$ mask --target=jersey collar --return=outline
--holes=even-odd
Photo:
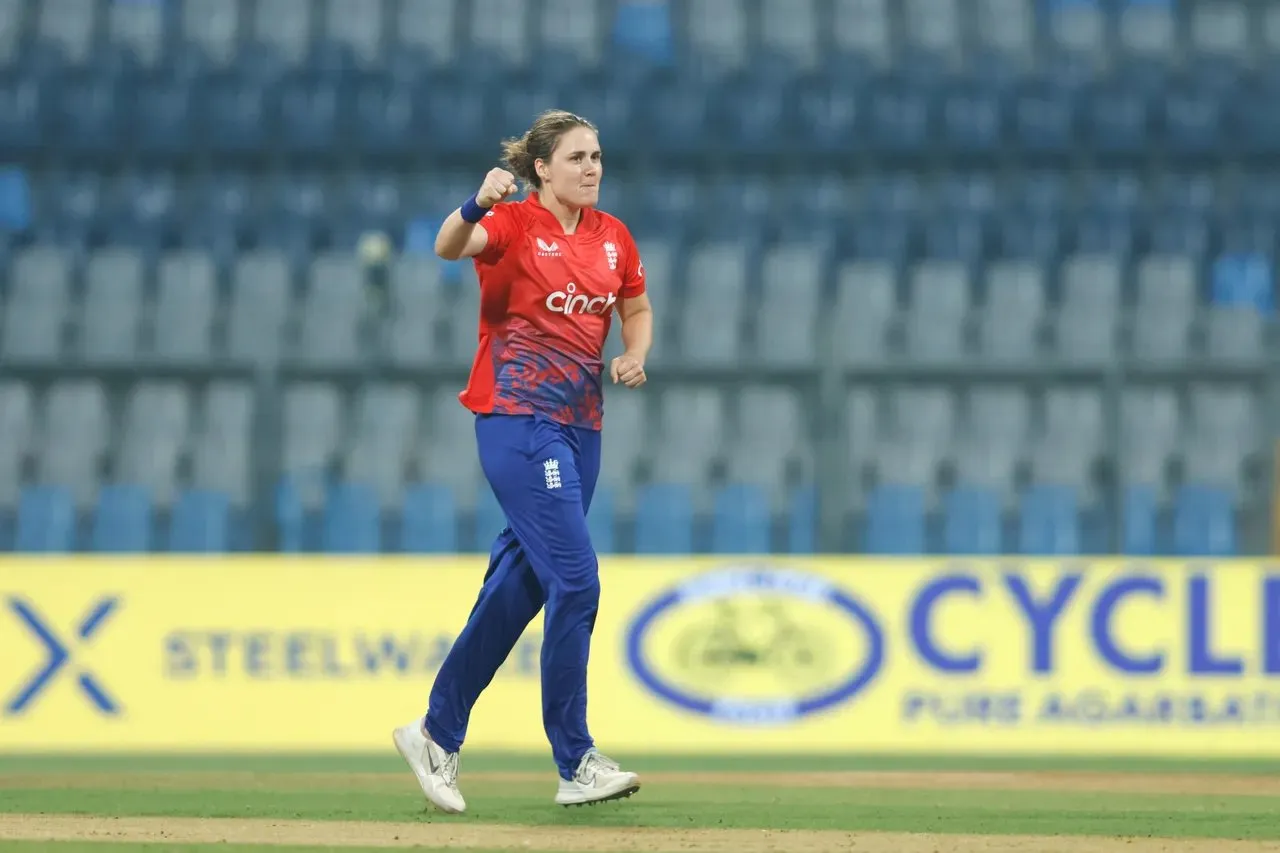
[[[561,224],[555,215],[541,204],[539,192],[535,190],[530,192],[527,202],[536,215],[553,228],[557,234],[563,234],[563,229]],[[584,208],[578,227],[573,236],[595,227],[597,220],[597,213],[594,208]]]

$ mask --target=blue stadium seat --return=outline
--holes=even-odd
[[[506,516],[491,489],[482,487],[478,492],[474,518],[472,551],[479,553],[487,553],[491,548],[494,540],[508,525]]]
[[[193,489],[183,492],[176,501],[171,514],[169,536],[169,550],[180,553],[225,553],[233,550],[231,531],[231,511],[229,495],[217,491]]]
[[[770,552],[771,515],[769,496],[763,487],[741,484],[734,484],[718,489],[714,496],[713,507],[711,550],[716,553],[751,554],[761,554]]]
[[[159,77],[140,83],[129,117],[132,127],[132,138],[138,152],[149,159],[176,156],[186,153],[196,141],[194,130],[195,115],[193,111],[192,92],[189,83],[167,77]]]
[[[913,221],[909,216],[887,212],[879,216],[869,214],[854,221],[851,226],[851,238],[848,242],[854,256],[862,259],[886,261],[901,265],[909,257],[914,234]]]
[[[276,549],[283,553],[301,553],[308,550],[308,518],[297,486],[290,478],[284,478],[277,485],[275,497],[275,516],[277,535]]]
[[[192,90],[193,108],[199,118],[196,137],[202,149],[217,155],[247,154],[265,150],[273,135],[272,124],[269,119],[272,95],[260,83],[227,75],[213,79]]]
[[[557,87],[535,80],[527,80],[505,87],[496,93],[495,104],[498,121],[494,129],[499,137],[506,138],[520,135],[529,125],[533,117],[559,103],[564,103],[562,94]]]
[[[406,489],[402,506],[399,550],[408,553],[456,553],[459,549],[459,520],[457,504],[453,492],[448,486],[436,484],[421,484]]]
[[[69,553],[75,550],[77,520],[75,507],[70,492],[62,487],[43,485],[25,487],[19,496],[15,549],[22,553]]]
[[[152,550],[152,525],[153,509],[150,497],[144,488],[126,484],[104,485],[100,491],[90,535],[90,549],[96,552],[127,553],[145,553]]]
[[[1222,251],[1228,254],[1273,254],[1277,245],[1277,225],[1268,215],[1259,213],[1238,213],[1232,212],[1225,215],[1218,227],[1219,233],[1219,241]]]
[[[339,483],[331,488],[324,507],[322,541],[322,550],[326,553],[363,554],[378,553],[381,549],[381,515],[377,496],[373,488],[361,483]]]
[[[1241,87],[1246,71],[1247,58],[1243,56],[1213,56],[1193,53],[1184,60],[1185,75],[1213,93],[1225,104],[1229,104],[1232,97]]]
[[[0,553],[8,553],[16,550],[16,508],[0,507]]]
[[[85,154],[103,156],[117,152],[125,143],[127,130],[120,91],[115,80],[92,74],[62,80],[51,129],[58,150],[72,154]]]
[[[791,145],[791,130],[789,123],[791,93],[777,81],[763,81],[747,78],[739,81],[719,93],[719,123],[728,150],[759,155],[775,154]]]
[[[818,491],[816,487],[804,486],[795,489],[790,496],[787,523],[787,552],[794,554],[814,554],[817,550],[817,541],[819,526],[819,518]]]
[[[393,79],[389,76],[377,76],[362,80],[357,86],[353,98],[351,121],[344,130],[350,133],[358,150],[368,155],[402,155],[410,153],[421,143],[426,135],[426,129],[420,121],[413,89],[410,85]]]
[[[58,174],[45,199],[46,211],[44,224],[38,216],[35,224],[38,229],[42,224],[52,229],[59,242],[70,244],[67,248],[83,247],[89,242],[90,236],[98,232],[103,221],[102,210],[106,205],[103,181],[97,173],[78,171],[73,173]]]
[[[943,541],[942,548],[945,553],[972,555],[996,555],[1003,552],[1002,536],[1002,521],[999,495],[991,489],[973,486],[960,486],[951,490],[944,499]]]
[[[998,243],[1001,256],[1012,259],[1049,261],[1057,259],[1063,250],[1061,228],[1056,215],[1025,212],[1012,212],[1005,215],[998,224]]]
[[[1280,85],[1272,85],[1251,86],[1237,91],[1230,101],[1229,114],[1236,131],[1233,135],[1232,142],[1235,149],[1247,154],[1270,155],[1280,148],[1280,113],[1273,107],[1280,99]]]
[[[436,78],[426,91],[426,126],[431,131],[420,142],[435,153],[455,154],[469,152],[486,133],[486,117],[489,94],[482,88],[463,79]]]
[[[1185,485],[1175,494],[1173,516],[1173,545],[1175,553],[1182,556],[1213,557],[1234,556],[1237,552],[1236,521],[1232,494],[1225,488],[1197,485]]]
[[[1095,255],[1115,255],[1124,258],[1129,257],[1134,251],[1137,228],[1134,219],[1128,215],[1120,212],[1101,211],[1083,214],[1078,218],[1075,245],[1075,251],[1080,254]]]
[[[934,138],[933,104],[925,92],[897,83],[876,86],[870,97],[868,108],[870,117],[868,130],[870,141],[879,153],[894,156],[923,152]]]
[[[666,154],[695,153],[703,150],[709,143],[708,130],[708,106],[705,92],[684,82],[663,80],[648,91],[634,93],[639,100],[637,108],[637,124],[645,129],[644,137],[653,152]]]
[[[177,225],[178,186],[173,174],[161,172],[128,172],[120,177],[115,185],[111,201],[112,210],[106,225],[107,238],[114,244],[156,250],[176,242]]]
[[[928,258],[972,264],[982,259],[986,251],[986,233],[983,221],[971,212],[956,211],[940,213],[926,224],[924,232],[924,249]]]
[[[0,79],[0,150],[29,155],[43,150],[50,136],[47,126],[48,121],[50,94],[49,87],[39,85],[36,80],[18,78]]]
[[[1200,260],[1210,251],[1212,235],[1210,223],[1207,217],[1194,211],[1180,211],[1167,214],[1156,214],[1149,223],[1147,239],[1151,252],[1158,254],[1184,254]]]
[[[1084,185],[1085,207],[1091,211],[1115,215],[1132,215],[1139,212],[1144,198],[1143,178],[1129,170],[1103,172],[1095,175]]]
[[[1206,86],[1172,90],[1165,95],[1163,106],[1166,144],[1170,150],[1180,154],[1206,154],[1220,151],[1224,141],[1222,133],[1225,109],[1220,94],[1210,91]]]
[[[669,3],[663,2],[650,2],[646,0],[620,0],[616,8],[611,37],[612,45],[619,50],[609,52],[616,57],[619,65],[633,64],[639,59],[657,66],[669,65],[675,61],[675,40]]]
[[[1242,306],[1253,307],[1265,314],[1271,314],[1275,307],[1273,268],[1267,257],[1260,253],[1224,254],[1214,261],[1211,270],[1209,299],[1216,305],[1237,307]]]
[[[1015,139],[1019,147],[1034,152],[1061,154],[1068,153],[1076,144],[1077,109],[1074,95],[1064,88],[1034,82],[1020,89],[1015,98],[1012,108]]]
[[[1004,104],[998,91],[973,87],[955,89],[945,96],[942,106],[942,137],[947,146],[953,151],[965,153],[992,153],[1001,144],[1004,125]]]
[[[1121,551],[1125,554],[1143,556],[1150,556],[1159,553],[1159,510],[1156,489],[1150,486],[1130,486],[1125,488],[1122,494],[1121,525]]]
[[[289,154],[312,154],[333,151],[338,136],[339,96],[337,88],[333,83],[318,79],[302,77],[285,81],[278,92],[280,124],[274,128],[276,137],[283,151]]]
[[[925,495],[923,489],[913,486],[898,486],[888,485],[875,488],[868,497],[863,551],[876,554],[917,555],[926,553],[925,530]]]
[[[5,231],[20,232],[24,231],[31,225],[31,191],[26,173],[23,169],[15,167],[0,168],[0,233]]]
[[[690,488],[683,484],[651,484],[640,488],[637,493],[634,526],[635,552],[639,554],[673,554],[688,553],[693,550],[693,509]]]
[[[573,111],[590,118],[597,127],[602,146],[613,154],[628,154],[643,148],[643,140],[636,137],[636,104],[627,91],[599,84],[583,85],[576,83],[570,90],[566,102]]]
[[[588,528],[594,550],[598,553],[612,553],[616,551],[617,522],[614,490],[607,485],[600,484],[595,487],[587,517]]]
[[[1020,553],[1031,555],[1054,555],[1077,554],[1081,552],[1081,524],[1075,489],[1066,486],[1036,485],[1027,489],[1022,496],[1019,545]]]
[[[864,110],[858,93],[854,88],[831,81],[817,81],[803,85],[794,94],[794,108],[796,112],[797,134],[804,148],[826,153],[855,153],[863,148],[866,134]]]
[[[1251,169],[1247,180],[1238,187],[1238,203],[1243,210],[1251,214],[1273,217],[1280,215],[1280,176]]]
[[[1111,154],[1118,153],[1134,154],[1146,151],[1151,142],[1150,107],[1143,94],[1135,88],[1106,83],[1098,86],[1086,100],[1085,112],[1087,117],[1085,141],[1094,151]]]

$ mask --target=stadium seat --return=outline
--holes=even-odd
[[[1035,555],[1067,555],[1080,553],[1082,537],[1080,514],[1074,489],[1068,486],[1054,485],[1037,485],[1030,488],[1024,493],[1021,504],[1019,551],[1024,554]]]
[[[233,550],[232,535],[231,506],[229,496],[224,493],[210,490],[192,489],[183,492],[177,499],[172,510],[168,535],[169,550],[178,553],[227,553]]]
[[[794,554],[812,554],[818,552],[819,514],[818,489],[813,486],[798,486],[792,492],[788,503],[787,522],[787,552]]]
[[[925,494],[923,489],[913,486],[882,486],[873,490],[868,497],[866,525],[863,551],[874,554],[919,555],[927,552],[925,538]]]
[[[459,549],[459,522],[458,511],[452,490],[445,486],[433,484],[423,484],[406,488],[403,502],[399,550],[408,553],[456,553]]]
[[[92,524],[90,546],[91,550],[99,552],[131,553],[138,554],[150,552],[153,547],[152,512],[152,501],[144,488],[131,485],[115,484],[102,486]]]
[[[63,487],[43,485],[24,488],[18,503],[15,545],[18,552],[44,552],[69,553],[76,550],[77,526],[76,510],[71,493]]]
[[[934,136],[933,115],[930,102],[924,93],[905,84],[898,83],[879,87],[870,95],[868,104],[869,118],[868,132],[870,141],[878,153],[889,155],[918,154],[924,151]]]
[[[1127,486],[1122,493],[1121,524],[1121,553],[1138,556],[1151,556],[1160,553],[1159,518],[1158,498],[1155,487],[1148,485]]]
[[[599,554],[614,553],[617,549],[617,522],[614,491],[610,486],[598,484],[595,489],[587,515],[588,528],[594,550]]]
[[[18,168],[10,167],[0,169],[0,231],[20,232],[26,230],[31,225],[31,192],[29,180],[24,170]]]
[[[277,538],[276,549],[282,553],[296,554],[308,550],[307,512],[303,505],[302,496],[297,484],[291,478],[285,477],[278,482],[275,493],[275,525]]]
[[[716,553],[733,554],[763,554],[771,551],[771,530],[772,520],[768,494],[763,488],[749,485],[730,485],[719,489],[714,496],[711,550]]]
[[[1220,150],[1224,142],[1222,131],[1226,111],[1222,102],[1221,95],[1204,85],[1170,91],[1164,96],[1163,115],[1165,141],[1169,149],[1179,154],[1205,154]]]
[[[692,498],[689,487],[678,484],[651,484],[640,488],[636,500],[634,524],[635,552],[639,554],[673,554],[690,553],[693,549],[693,530],[694,524]]]
[[[488,553],[494,540],[508,525],[506,516],[491,489],[483,489],[479,491],[474,513],[473,540],[470,550],[477,553]]]
[[[963,154],[992,153],[1002,144],[1005,121],[1004,104],[998,92],[980,88],[970,89],[960,88],[948,94],[942,104],[942,137],[949,150]]]
[[[1173,548],[1178,555],[1201,557],[1228,557],[1237,554],[1237,539],[1234,508],[1232,495],[1224,489],[1210,486],[1189,485],[1180,488],[1174,498],[1173,519]]]
[[[1246,307],[1262,313],[1269,313],[1274,309],[1275,303],[1273,265],[1267,257],[1259,253],[1235,253],[1218,256],[1212,263],[1208,297],[1215,305],[1227,307]]]
[[[970,486],[961,486],[949,491],[944,500],[943,540],[942,545],[944,553],[991,556],[1004,553],[999,493],[987,488]]]
[[[345,482],[334,485],[328,495],[324,506],[322,550],[326,553],[378,553],[381,549],[381,532],[379,504],[373,488],[362,483]]]
[[[1078,119],[1077,108],[1073,95],[1065,88],[1039,83],[1030,83],[1022,85],[1016,95],[1012,107],[1014,135],[1018,145],[1028,151],[1057,154],[1066,153],[1074,143]]]
[[[675,60],[675,45],[669,4],[650,2],[646,0],[621,0],[617,4],[611,32],[611,43],[626,60],[625,65],[640,59],[657,66],[668,65]]]

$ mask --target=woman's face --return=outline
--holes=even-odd
[[[602,155],[596,133],[587,127],[577,126],[560,135],[549,161],[539,159],[535,165],[542,182],[542,191],[553,195],[563,203],[576,208],[594,207],[598,203],[600,182],[603,174]]]

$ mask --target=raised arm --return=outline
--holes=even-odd
[[[479,224],[489,210],[496,204],[517,191],[515,178],[511,173],[496,167],[488,173],[478,192],[449,215],[439,229],[435,243],[435,252],[442,259],[451,261],[477,256],[487,247],[489,236],[483,225]]]

